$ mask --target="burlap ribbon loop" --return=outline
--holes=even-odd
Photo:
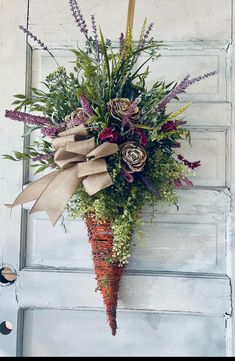
[[[58,138],[53,140],[53,145],[56,150],[54,158],[55,162],[60,168],[34,182],[21,192],[14,202],[12,207],[34,200],[36,200],[30,212],[31,213],[38,211],[46,211],[53,225],[55,225],[62,212],[63,212],[69,200],[75,192],[80,183],[82,182],[86,192],[91,196],[99,191],[108,187],[113,184],[112,180],[107,170],[107,164],[105,158],[117,152],[118,148],[117,144],[107,142],[100,145],[96,146],[94,137],[85,139],[88,135],[87,131],[83,125],[80,125],[60,133]]]

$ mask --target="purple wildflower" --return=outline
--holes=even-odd
[[[156,198],[160,198],[160,194],[155,187],[144,175],[140,175],[140,179],[144,185],[145,185],[149,192],[151,192]]]
[[[168,121],[167,123],[163,124],[163,125],[160,130],[160,131],[164,133],[167,132],[172,131],[176,131],[178,126],[183,125],[187,123],[186,121]]]
[[[80,9],[78,5],[76,0],[69,0],[70,8],[73,15],[76,23],[80,30],[80,32],[84,34],[87,39],[88,39],[88,34],[87,25],[82,14]]]
[[[24,112],[13,110],[6,110],[5,115],[6,118],[9,118],[13,120],[19,121],[32,125],[42,126],[46,125],[50,125],[51,123],[50,119],[45,117],[32,115]]]
[[[191,162],[187,160],[180,154],[178,155],[178,159],[184,163],[184,165],[188,166],[189,168],[193,170],[194,169],[200,166],[201,166],[201,165],[200,161],[197,161]]]
[[[36,36],[31,32],[21,25],[19,27],[24,33],[28,35],[28,37],[32,38],[43,50],[47,51],[54,60],[58,66],[60,66],[58,62],[54,56],[49,50],[47,46]]]
[[[181,188],[183,185],[180,178],[175,180],[174,179],[174,184],[176,188]]]
[[[51,153],[44,154],[40,154],[35,157],[32,158],[32,161],[35,162],[43,160],[47,160],[51,159],[54,155],[54,152],[49,152]]]
[[[137,134],[139,139],[139,143],[144,146],[147,146],[148,142],[148,136],[144,133],[143,129],[139,128],[138,127],[135,131]]]
[[[97,27],[95,17],[96,16],[92,15],[91,18],[92,27],[94,36],[94,47],[97,53],[99,52],[99,43],[98,38]]]
[[[150,23],[143,37],[145,41],[148,39],[149,35],[151,32],[154,25],[154,23]]]
[[[48,51],[48,47],[36,36],[31,32],[21,25],[18,27],[26,34],[31,38],[44,50]]]
[[[163,125],[160,130],[160,131],[164,133],[167,132],[172,131],[176,131],[177,129],[177,123],[173,121],[169,121]]]
[[[61,126],[51,127],[46,127],[41,129],[41,133],[43,137],[47,137],[45,136],[52,138],[56,137],[59,133],[65,130],[65,126],[63,125],[59,125]]]
[[[89,116],[93,116],[94,114],[93,110],[89,102],[85,96],[81,95],[80,98],[80,100],[84,113],[88,115]]]
[[[216,74],[216,71],[212,71],[214,72],[207,73],[198,77],[190,79],[190,75],[188,75],[173,89],[171,91],[155,109],[154,111],[158,112],[162,111],[171,100],[175,98],[180,94],[185,92],[186,88],[187,88],[195,83],[207,78]]]
[[[124,44],[124,34],[122,31],[119,38],[120,48],[122,48]]]
[[[183,178],[179,178],[174,181],[174,184],[176,188],[180,188],[184,186],[184,185],[192,187],[190,186],[193,186],[193,184],[191,180],[190,180],[186,177],[181,177]]]
[[[181,146],[180,142],[175,142],[174,145],[173,143],[171,147],[174,148],[180,148]]]
[[[182,182],[185,183],[186,186],[193,186],[193,185],[192,181],[187,178],[188,177],[183,177]]]
[[[139,101],[137,97],[130,105],[126,112],[125,111],[125,115],[123,117],[122,122],[122,126],[124,126],[130,122],[130,117],[133,115],[133,111],[134,113],[136,107],[137,107]]]
[[[145,46],[151,32],[154,25],[154,23],[150,23],[148,27],[143,36],[142,40],[140,41],[139,48],[144,48],[144,46]],[[149,39],[152,40],[152,39],[153,38]]]
[[[131,174],[124,171],[122,171],[121,174],[124,179],[129,183],[133,183],[134,181],[134,176]]]
[[[115,129],[111,128],[105,128],[100,132],[99,137],[100,140],[106,140],[106,139],[111,143],[118,143],[120,137],[118,132]]]

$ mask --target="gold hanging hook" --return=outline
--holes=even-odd
[[[129,0],[128,13],[127,19],[126,32],[126,37],[127,39],[128,31],[133,28],[134,15],[135,7],[135,0]]]

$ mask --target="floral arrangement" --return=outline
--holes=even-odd
[[[59,65],[57,61],[44,43],[22,26],[19,27],[43,49],[49,52],[58,65],[57,69],[45,79],[43,90],[32,88],[31,96],[16,94],[14,103],[15,109],[6,111],[6,117],[17,121],[21,121],[29,125],[27,135],[36,130],[41,132],[41,137],[27,148],[25,152],[16,152],[12,155],[3,155],[7,159],[15,160],[29,159],[37,174],[49,168],[53,171],[32,183],[18,196],[12,206],[30,201],[36,200],[31,212],[43,210],[47,212],[54,225],[66,208],[72,217],[83,217],[86,221],[92,252],[98,288],[102,293],[112,334],[116,333],[116,311],[120,278],[131,254],[133,243],[133,232],[137,224],[141,222],[141,211],[143,204],[155,205],[160,200],[177,205],[176,189],[185,186],[193,186],[189,176],[193,175],[194,169],[200,166],[200,161],[189,161],[179,153],[182,139],[190,141],[190,134],[182,115],[191,103],[184,106],[172,113],[167,111],[167,106],[193,84],[215,74],[213,72],[194,78],[188,75],[179,83],[168,84],[163,81],[156,81],[150,90],[146,86],[149,70],[147,63],[158,59],[161,44],[150,37],[153,24],[147,25],[145,19],[138,42],[132,40],[132,27],[128,28],[126,36],[121,32],[118,46],[113,46],[110,40],[104,38],[100,29],[98,33],[95,17],[91,17],[92,34],[88,33],[88,27],[76,0],[69,0],[70,6],[76,23],[86,40],[85,49],[72,50],[75,57],[73,72],[67,73],[65,68]]]

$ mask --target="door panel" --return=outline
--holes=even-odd
[[[27,356],[103,356],[107,355],[152,356],[220,356],[231,353],[231,328],[232,300],[230,264],[231,260],[230,235],[231,198],[230,188],[231,149],[233,145],[231,137],[232,114],[231,93],[232,0],[147,0],[136,0],[135,33],[136,38],[144,17],[156,23],[152,36],[164,41],[159,61],[150,65],[151,75],[148,86],[155,80],[179,80],[189,72],[193,77],[216,69],[217,75],[195,85],[179,101],[170,105],[169,110],[175,110],[191,100],[193,104],[187,111],[185,117],[192,132],[192,148],[185,144],[180,151],[191,160],[202,160],[202,166],[192,178],[195,188],[179,190],[179,210],[167,204],[158,203],[154,217],[151,210],[144,206],[143,212],[144,224],[141,229],[144,236],[140,240],[136,229],[132,256],[121,282],[118,315],[118,333],[115,338],[110,336],[105,317],[101,295],[95,291],[96,284],[85,226],[81,219],[72,220],[65,214],[66,234],[60,224],[53,228],[44,212],[28,215],[30,204],[24,206],[21,219],[21,243],[19,239],[19,213],[10,223],[6,217],[1,219],[8,244],[3,257],[19,271],[16,285],[0,288],[0,294],[4,305],[1,317],[11,319],[15,329],[8,337],[6,344],[1,344],[2,338],[0,334],[0,352],[13,355],[18,341],[18,353]],[[83,40],[71,16],[67,0],[47,0],[45,8],[40,0],[28,0],[28,28],[47,43],[61,64],[72,69],[70,47],[83,46]],[[93,12],[107,37],[117,42],[121,30],[125,28],[127,1],[111,2],[107,0],[80,0],[80,4],[87,19]],[[26,86],[38,86],[49,72],[55,70],[55,62],[31,43],[32,58],[28,57]],[[13,198],[20,188],[20,182],[12,181],[16,167],[9,165],[2,188]],[[10,153],[12,146],[8,137],[5,146],[3,153]],[[12,139],[22,134],[22,128],[12,131]],[[5,104],[10,104],[12,93],[21,92],[12,88]],[[13,0],[8,0],[9,10],[15,12]],[[22,84],[22,78],[18,77],[15,86],[18,90]],[[37,178],[30,170],[28,182]],[[22,63],[16,73],[25,71]],[[26,18],[26,9],[20,11]],[[15,145],[23,145],[19,140]],[[28,170],[24,167],[24,176]],[[18,314],[18,329],[16,319]],[[11,302],[7,298],[10,294]]]
[[[121,288],[119,298],[119,307],[122,309],[141,310],[154,310],[163,312],[183,312],[218,315],[231,315],[230,290],[230,284],[228,278],[218,275],[204,275],[200,277],[196,274],[185,274],[134,272],[130,272],[123,275],[121,282]],[[35,270],[25,269],[20,275],[17,290],[19,305],[22,309],[35,307],[44,308],[56,308],[60,309],[84,307],[89,308],[103,307],[102,298],[99,293],[94,291],[96,288],[96,282],[93,272],[84,271],[66,270],[60,271],[33,269]]]
[[[136,233],[132,254],[127,270],[164,271],[172,271],[218,273],[226,273],[225,264],[225,253],[226,217],[218,215],[202,215],[176,214],[172,215],[164,214],[155,215],[153,219],[151,213],[145,212],[143,215],[145,222]],[[66,233],[60,224],[56,225],[51,235],[51,224],[46,215],[42,213],[31,215],[28,220],[28,237],[26,253],[26,267],[42,267],[82,269],[93,269],[90,247],[87,234],[83,220],[79,219],[73,221],[67,217],[63,220],[66,228]],[[141,236],[137,234],[141,231]]]
[[[223,332],[224,322],[223,317],[199,316],[167,314],[162,315],[154,313],[122,311],[118,312],[119,326],[123,331],[118,333],[116,337],[111,336],[106,324],[104,311],[72,310],[29,310],[24,311],[24,326],[23,333],[24,339],[23,352],[23,356],[75,356],[79,355],[84,356],[195,356],[222,356],[225,352],[225,340]],[[139,340],[137,344],[135,340]]]

